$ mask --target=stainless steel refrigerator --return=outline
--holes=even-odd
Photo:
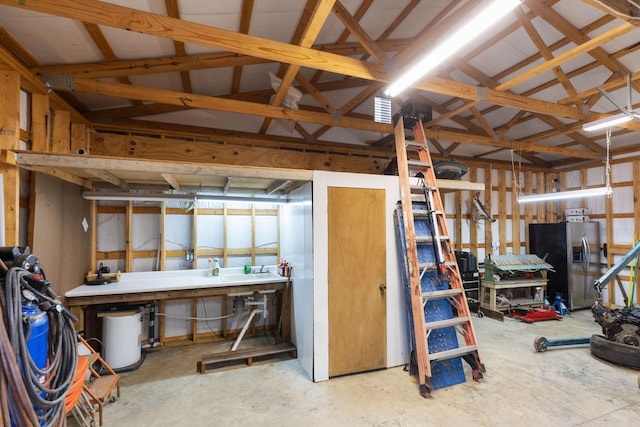
[[[554,267],[554,272],[548,271],[547,298],[553,304],[557,292],[561,294],[566,306],[571,310],[590,307],[595,301],[594,281],[601,276],[600,265],[600,249],[599,226],[597,222],[566,222],[550,224],[529,224],[529,253],[538,255]]]

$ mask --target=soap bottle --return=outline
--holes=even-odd
[[[212,271],[213,276],[219,276],[220,271],[220,267],[217,258],[214,258],[214,263]]]
[[[207,270],[206,275],[209,277],[211,277],[213,273],[212,264],[212,258],[210,257],[208,257],[207,266]]]

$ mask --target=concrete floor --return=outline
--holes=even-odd
[[[312,383],[303,372],[296,360],[272,361],[202,374],[196,373],[196,363],[201,355],[212,352],[212,344],[160,350],[149,354],[138,371],[123,373],[121,399],[105,405],[104,426],[231,426],[250,425],[273,426],[518,426],[573,426],[640,425],[640,390],[638,384],[638,372],[621,368],[591,357],[588,347],[550,350],[544,353],[535,352],[533,342],[536,335],[551,338],[584,337],[601,331],[588,310],[574,313],[559,321],[548,321],[529,324],[508,318],[502,323],[486,317],[473,320],[487,374],[481,384],[469,380],[465,383],[434,391],[429,399],[421,398],[415,380],[399,367],[374,372],[336,378],[320,383]]]

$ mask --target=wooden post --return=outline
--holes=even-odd
[[[252,229],[251,237],[252,241],[250,253],[251,259],[251,265],[255,265],[256,263],[256,247],[255,249],[256,243],[255,237],[256,233],[256,221],[255,204],[252,204],[251,209],[251,231]]]
[[[546,211],[545,220],[549,223],[553,223],[557,222],[557,211],[558,203],[554,201],[546,203]],[[552,192],[556,186],[555,183],[556,175],[552,173],[546,173],[545,176],[546,183],[545,187],[547,192]]]
[[[88,138],[88,129],[85,124],[77,123],[71,123],[71,140],[70,142],[71,154],[88,154],[88,146],[87,142]]]
[[[545,184],[545,173],[536,173],[537,184],[536,189],[536,193],[541,194],[546,193]],[[546,202],[538,202],[537,205],[537,223],[545,223],[546,206]]]
[[[198,249],[197,251],[198,243],[197,234],[198,226],[197,228],[198,218],[198,202],[194,200],[193,211],[193,234],[192,238],[193,242],[193,258],[192,269],[197,269],[198,265]]]
[[[34,94],[31,95],[31,140],[32,138],[31,150],[39,152],[46,152],[50,151],[49,139],[50,137],[50,118],[49,95]]]
[[[455,216],[455,250],[461,251],[463,246],[462,237],[462,192],[456,192],[454,195],[454,208],[456,213]]]
[[[521,240],[520,233],[521,227],[520,206],[517,199],[518,194],[515,190],[519,187],[520,173],[519,171],[513,174],[512,178],[511,189],[512,223],[512,253],[517,255],[521,253]],[[525,252],[528,253],[528,247]]]
[[[161,272],[166,270],[166,240],[165,236],[166,236],[165,232],[166,228],[166,202],[162,200],[161,205],[160,232],[159,248],[160,252],[160,264],[158,268]]]
[[[97,271],[97,229],[98,225],[97,206],[97,200],[90,200],[90,217],[89,221],[90,233],[90,248],[89,271]]]
[[[469,229],[470,237],[470,241],[469,243],[471,252],[473,252],[477,257],[478,251],[478,225],[473,221],[471,217],[473,208],[473,202],[474,201],[470,200],[470,213],[469,211],[470,219],[469,223],[470,225],[470,231]],[[470,177],[470,181],[477,182],[477,168],[474,166],[472,166],[469,171]],[[476,194],[470,194],[471,200]]]
[[[489,167],[485,169],[485,199],[484,203],[487,213],[491,215],[492,213],[492,170],[492,165],[489,165]],[[493,245],[492,230],[491,222],[486,222],[485,227],[485,254],[498,255],[492,253],[493,249]]]
[[[532,204],[525,204],[525,241],[526,251],[528,254],[529,246],[529,230],[528,225],[533,223],[533,208]],[[524,187],[525,194],[532,194],[532,188],[533,176],[531,171],[526,171],[525,174],[525,189]]]
[[[506,207],[506,172],[503,168],[498,171],[498,203],[499,209],[498,216],[499,236],[500,254],[506,254],[507,252],[506,222],[507,220]]]
[[[566,183],[566,172],[560,172],[559,177],[560,191],[565,191],[567,190]],[[563,221],[565,220],[564,213],[566,209],[567,205],[567,204],[566,200],[564,200],[559,203],[560,208],[559,209],[558,215],[560,215],[559,221]]]
[[[20,77],[17,71],[0,69],[0,149],[15,150],[19,148],[20,128],[19,122],[20,112]],[[4,245],[11,246],[20,244],[19,233],[19,209],[20,205],[19,170],[15,165],[2,162],[0,166],[0,172],[3,178],[4,195]]]
[[[125,214],[126,218],[125,225],[125,271],[129,272],[133,271],[133,248],[132,250],[133,227],[132,223],[133,217],[133,201],[127,201]]]
[[[223,206],[223,267],[228,267],[228,208],[226,202]]]
[[[55,153],[61,153],[68,154],[70,150],[70,111],[62,110],[55,109],[53,116],[53,121],[52,140],[51,151]]]

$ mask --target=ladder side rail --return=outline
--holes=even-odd
[[[426,335],[420,331],[425,331],[425,324],[424,313],[422,309],[422,298],[415,232],[407,156],[405,144],[404,119],[401,115],[394,127],[398,173],[400,183],[401,201],[407,251],[412,312],[413,316],[416,351],[416,358],[418,370],[418,381],[421,386],[425,386],[427,380],[431,378],[431,367],[428,358],[428,345]]]
[[[444,214],[444,208],[439,190],[436,183],[435,172],[433,168],[427,168],[424,173],[426,183],[434,188],[432,200],[432,209],[436,211],[442,212],[442,220],[433,225],[440,227],[441,235],[449,236],[448,228]],[[449,250],[445,254],[445,260],[453,263],[448,267],[452,274],[450,274],[450,284],[451,288],[463,289],[462,281],[453,250],[448,246]],[[420,160],[426,163],[433,164],[427,145],[427,141],[421,121],[417,121],[413,130],[416,141],[423,143],[424,149],[419,150],[419,154]],[[466,345],[473,345],[477,343],[477,339],[474,329],[470,322],[462,326],[465,332],[463,335]],[[457,312],[459,316],[470,317],[470,312],[466,298],[461,298],[460,305],[461,311]]]

